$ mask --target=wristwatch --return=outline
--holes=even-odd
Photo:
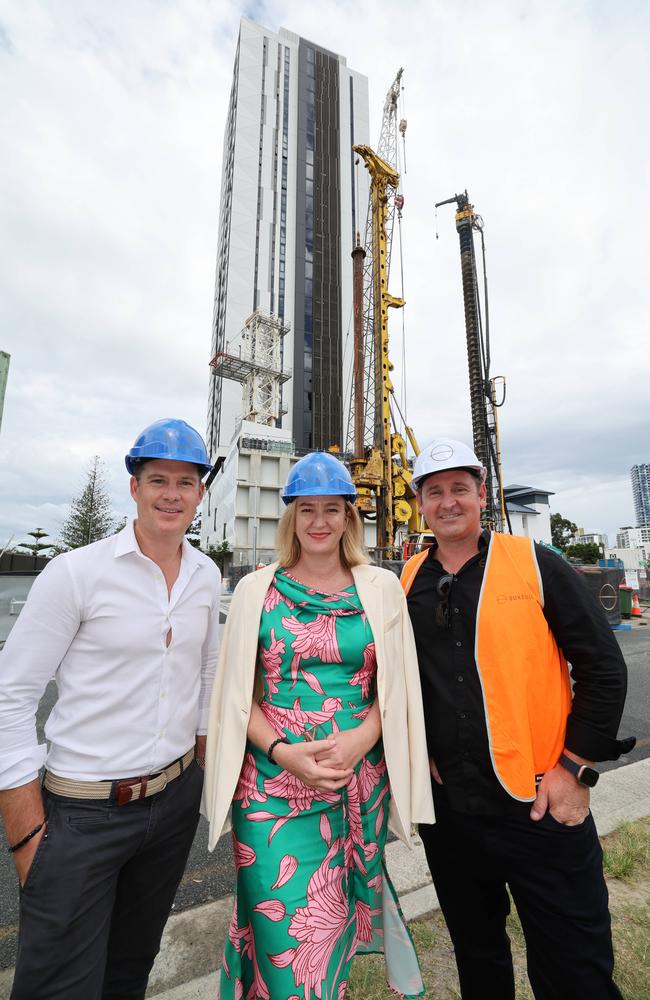
[[[564,754],[560,755],[559,762],[563,767],[575,776],[578,782],[591,788],[597,784],[600,776],[599,772],[593,768],[576,762]]]

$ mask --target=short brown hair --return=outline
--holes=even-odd
[[[370,562],[363,540],[363,525],[357,509],[353,504],[346,500],[345,507],[348,516],[346,528],[340,542],[340,556],[343,566],[348,569],[361,564],[366,564]],[[288,569],[295,565],[300,557],[301,548],[295,532],[296,514],[297,507],[295,501],[287,506],[280,520],[277,531],[276,542],[277,558],[280,566]]]

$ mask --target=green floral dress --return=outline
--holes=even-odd
[[[401,997],[422,997],[424,989],[414,948],[384,863],[390,793],[381,740],[356,767],[348,786],[337,792],[316,791],[273,763],[249,741],[232,808],[233,838],[237,883],[236,899],[220,977],[220,1000],[344,1000],[352,958],[358,953],[384,952],[389,986]],[[279,569],[265,597],[259,636],[259,661],[263,686],[262,710],[275,732],[293,742],[303,740],[305,731],[318,725],[325,734],[358,726],[366,716],[374,700],[376,663],[373,636],[354,586],[330,596],[313,591]]]

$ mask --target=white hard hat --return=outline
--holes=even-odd
[[[486,477],[486,470],[473,451],[465,444],[457,440],[446,438],[438,438],[422,449],[415,461],[411,483],[412,490],[417,491],[425,478],[431,474],[445,470],[461,468],[476,470],[484,481]]]

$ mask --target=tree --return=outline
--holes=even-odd
[[[217,545],[209,547],[206,554],[216,563],[223,574],[226,558],[231,552],[229,544],[227,540],[224,540]]]
[[[200,540],[202,519],[201,518],[201,510],[197,509],[194,519],[188,527],[185,533],[190,544],[196,548],[200,548]]]
[[[98,456],[94,456],[87,471],[87,481],[80,494],[72,500],[69,514],[61,530],[59,548],[64,551],[81,547],[108,536],[114,532],[115,519],[112,513],[110,499],[107,492],[103,464]]]
[[[577,534],[577,525],[565,518],[560,513],[550,514],[550,519],[552,543],[555,547],[565,551],[567,546],[571,543],[572,538]]]
[[[48,538],[47,533],[38,527],[33,531],[25,533],[35,541],[31,542],[19,543],[15,549],[26,549],[31,555],[36,556],[40,553],[53,548],[53,542],[42,542],[41,539]]]
[[[569,558],[576,559],[585,564],[596,564],[602,555],[600,546],[595,543],[583,543],[570,545],[566,548],[565,553]]]

